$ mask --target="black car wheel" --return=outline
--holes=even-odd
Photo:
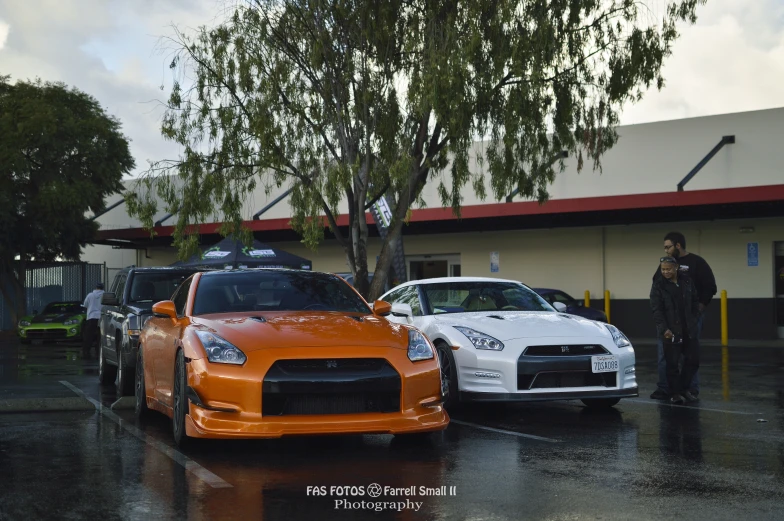
[[[114,384],[117,374],[117,367],[108,364],[104,355],[103,347],[99,347],[99,381],[101,385],[109,385]]]
[[[439,341],[435,343],[438,354],[442,380],[442,394],[444,398],[444,407],[448,409],[451,408],[456,408],[459,404],[458,384],[457,367],[450,347],[444,341]]]
[[[117,393],[119,397],[130,396],[134,391],[134,381],[133,376],[130,371],[125,362],[125,357],[121,347],[118,352],[117,383]]]
[[[586,407],[593,409],[603,409],[612,407],[619,403],[620,398],[597,398],[593,399],[584,399],[580,400],[585,404]]]
[[[188,444],[189,439],[185,431],[185,420],[188,409],[188,399],[186,395],[187,380],[184,356],[182,350],[179,350],[176,356],[175,367],[173,397],[174,401],[172,422],[174,439],[177,445],[181,447]]]
[[[149,411],[146,400],[146,390],[144,374],[143,356],[141,346],[139,346],[135,370],[135,387],[134,391],[135,397],[135,414],[137,418],[143,418]]]

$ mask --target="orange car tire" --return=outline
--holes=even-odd
[[[172,418],[172,425],[174,440],[179,447],[183,447],[189,444],[190,439],[186,432],[186,417],[189,407],[189,401],[186,394],[187,382],[187,371],[185,365],[185,359],[183,351],[179,349],[176,356],[174,379]]]
[[[137,418],[141,419],[145,417],[149,414],[149,409],[146,400],[146,389],[144,375],[144,370],[142,349],[140,345],[138,352],[135,371],[134,389],[135,401],[135,414]]]

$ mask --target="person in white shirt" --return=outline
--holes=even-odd
[[[100,282],[96,285],[96,289],[87,295],[83,304],[86,309],[86,318],[83,328],[83,359],[89,359],[94,346],[96,350],[96,359],[99,355],[100,344],[98,341],[98,325],[101,314],[102,304],[102,297],[104,293],[104,284]]]

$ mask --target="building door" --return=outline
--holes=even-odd
[[[780,242],[776,242],[774,249],[775,253],[774,270],[774,285],[776,300],[776,311],[778,335],[779,338],[784,338],[784,241]]]
[[[460,254],[434,254],[430,255],[406,256],[406,261],[408,272],[408,280],[419,280],[429,278],[457,276],[461,276],[460,258]]]

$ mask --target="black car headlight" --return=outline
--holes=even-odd
[[[213,333],[206,331],[197,331],[196,333],[200,340],[207,354],[208,360],[211,362],[242,365],[247,359],[246,355],[238,348],[223,338]]]

